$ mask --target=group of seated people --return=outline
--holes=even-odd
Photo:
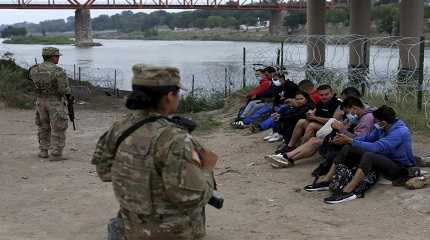
[[[393,108],[385,105],[378,108],[367,105],[361,97],[360,91],[353,87],[348,87],[343,90],[338,98],[331,86],[323,84],[316,88],[311,80],[303,80],[297,85],[286,78],[284,74],[272,67],[256,70],[256,76],[259,80],[259,84],[247,94],[247,102],[240,110],[237,118],[231,125],[236,128],[245,128],[250,127],[253,132],[272,129],[272,133],[263,139],[269,142],[284,141],[274,153],[264,157],[273,168],[286,168],[291,167],[301,160],[319,153],[322,158],[318,166],[312,173],[315,178],[312,184],[305,186],[304,190],[310,192],[331,190],[332,195],[324,199],[325,203],[333,204],[347,201],[362,197],[367,190],[374,185],[381,175],[395,184],[401,184],[411,178],[419,175],[412,149],[411,133],[403,121],[398,118]]]

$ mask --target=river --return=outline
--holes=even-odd
[[[119,88],[127,90],[131,88],[132,65],[138,63],[172,66],[179,67],[186,86],[190,87],[193,74],[195,78],[196,86],[208,89],[223,86],[225,77],[224,68],[228,68],[229,73],[235,86],[241,85],[242,73],[243,48],[246,48],[247,77],[248,81],[253,80],[252,63],[263,63],[267,64],[274,63],[276,58],[276,49],[280,48],[280,43],[245,42],[209,41],[154,41],[132,40],[97,40],[104,46],[89,48],[77,48],[73,46],[58,46],[63,55],[60,60],[60,64],[67,69],[69,73],[73,72],[73,65],[75,65],[76,77],[79,65],[83,75],[100,79],[113,77],[116,68]],[[398,50],[393,48],[377,47],[372,46],[370,52],[370,63],[371,73],[376,76],[386,77],[396,71],[398,64]],[[14,45],[0,43],[0,54],[8,51],[13,52],[18,63],[29,66],[35,62],[35,57],[38,62],[42,61],[41,52],[43,45]],[[302,44],[285,44],[284,49],[285,63],[287,68],[296,72],[296,76],[291,77],[298,82],[304,76],[300,73],[306,61],[306,47]],[[348,61],[348,47],[344,45],[328,46],[326,53],[326,65],[334,69],[346,70]],[[430,68],[430,54],[426,49],[426,66]]]

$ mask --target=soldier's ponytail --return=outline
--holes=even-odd
[[[149,87],[146,87],[133,85],[133,91],[128,97],[126,101],[126,106],[128,109],[135,110],[155,109],[158,108],[160,102],[163,96],[168,94],[170,92],[178,92],[179,88],[176,86]]]

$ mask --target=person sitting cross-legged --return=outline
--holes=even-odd
[[[324,199],[325,203],[333,204],[353,200],[361,196],[356,192],[356,189],[370,172],[374,171],[378,174],[382,175],[389,180],[393,181],[401,179],[407,179],[408,175],[408,168],[416,166],[416,164],[412,149],[411,133],[403,121],[397,118],[394,110],[390,107],[384,105],[372,113],[376,121],[375,128],[367,135],[362,137],[352,138],[344,134],[340,133],[334,139],[335,144],[345,145],[336,157],[327,175],[319,182],[304,187],[306,191],[315,191],[328,190],[331,182],[336,174],[337,166],[342,165],[351,168],[357,168],[351,180],[344,186],[340,192]]]

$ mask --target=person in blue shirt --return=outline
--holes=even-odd
[[[305,191],[317,191],[328,190],[329,184],[335,174],[336,169],[335,165],[342,164],[351,167],[358,167],[352,180],[344,187],[342,192],[324,199],[325,202],[331,204],[339,203],[355,199],[360,195],[353,192],[371,170],[382,175],[389,180],[393,181],[407,178],[408,174],[408,168],[416,166],[415,159],[412,150],[412,143],[411,134],[408,128],[403,121],[397,118],[394,109],[384,105],[373,112],[375,123],[374,129],[368,134],[362,137],[352,138],[342,134],[337,134],[333,141],[339,145],[345,145],[336,157],[332,166],[328,174],[319,182],[305,187]]]

